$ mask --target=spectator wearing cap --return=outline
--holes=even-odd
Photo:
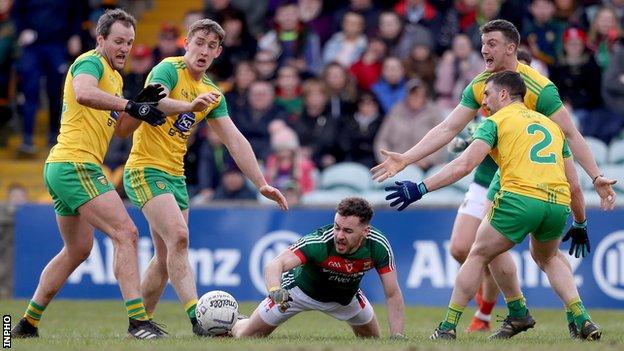
[[[164,22],[161,27],[159,34],[157,45],[153,50],[152,54],[155,64],[157,64],[165,58],[170,57],[176,56],[180,56],[184,55],[184,50],[177,45],[178,38],[180,34],[179,30],[176,26],[169,22]]]
[[[376,96],[380,103],[383,113],[388,113],[395,104],[405,98],[406,92],[405,84],[406,82],[405,70],[400,59],[394,56],[389,56],[384,59],[381,76],[380,80],[373,85],[371,90]]]
[[[474,78],[484,70],[484,64],[480,54],[473,49],[470,39],[466,34],[459,34],[454,38],[452,48],[446,51],[442,57],[437,68],[435,86],[435,91],[438,98],[437,102],[440,107],[450,111],[456,106],[457,102],[461,100],[461,96],[464,89]]]
[[[553,0],[532,0],[529,9],[532,18],[527,18],[523,23],[523,27],[522,36],[526,41],[533,58],[541,61],[545,63],[550,67],[554,65],[558,54],[561,50],[561,40],[563,32],[565,28],[565,24],[554,19],[555,7]]]
[[[405,87],[408,93],[405,98],[392,108],[392,109],[385,117],[374,142],[374,148],[377,161],[380,162],[385,158],[381,155],[381,149],[399,152],[405,152],[420,141],[428,131],[443,121],[443,116],[439,110],[429,98],[426,87],[420,79],[414,78],[405,83]],[[425,170],[435,165],[443,163],[446,158],[445,150],[443,149],[417,162],[416,165]]]
[[[151,50],[144,44],[137,44],[132,48],[131,57],[129,68],[129,72],[123,76],[123,95],[127,98],[134,98],[142,89],[144,87],[145,81],[154,63]]]
[[[586,34],[579,28],[568,28],[563,34],[564,51],[555,67],[550,70],[550,78],[557,87],[562,100],[570,109],[573,114],[578,118],[581,125],[581,130],[585,133],[595,134],[595,129],[601,127],[595,124],[596,118],[591,118],[595,111],[603,105],[600,93],[600,80],[595,77],[601,77],[601,71],[590,52],[586,47]]]

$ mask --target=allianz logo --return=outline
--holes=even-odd
[[[609,234],[602,239],[597,246],[593,255],[593,271],[595,280],[600,289],[607,295],[615,299],[624,300],[624,230],[619,230]]]

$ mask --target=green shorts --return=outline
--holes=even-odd
[[[571,209],[566,205],[551,203],[526,196],[506,191],[498,192],[494,200],[493,205],[487,216],[488,220],[492,226],[504,236],[516,244],[521,243],[529,233],[532,233],[533,237],[541,242],[549,241],[559,238],[563,232]]]
[[[497,170],[488,188],[487,197],[488,200],[492,202],[494,199],[496,195],[500,190],[501,189],[500,180],[500,172],[501,171]]]
[[[114,190],[114,188],[103,172],[99,165],[92,163],[64,162],[51,162],[44,165],[44,181],[49,193],[53,199],[55,212],[60,216],[75,216],[79,214],[77,209],[84,204],[94,198],[108,191]]]
[[[132,203],[141,208],[151,199],[156,196],[167,193],[173,194],[180,209],[185,211],[188,207],[189,199],[185,180],[185,176],[174,176],[158,169],[146,167],[138,168],[125,168],[123,178],[124,188],[128,197]]]

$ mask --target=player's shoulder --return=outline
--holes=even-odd
[[[99,62],[104,59],[102,55],[97,50],[93,49],[83,53],[76,58],[73,64],[81,62],[85,60],[91,60],[89,61]]]
[[[492,72],[486,70],[476,76],[471,82],[471,84],[480,83],[484,83],[492,74]]]
[[[165,58],[159,62],[156,66],[157,67],[169,66],[174,68],[177,70],[182,70],[186,69],[186,64],[183,56],[172,56],[174,57],[169,57]]]
[[[518,66],[517,71],[522,77],[529,90],[537,90],[536,92],[538,93],[545,87],[550,84],[553,84],[549,79],[533,68],[529,66],[519,62]]]
[[[386,236],[382,231],[377,228],[373,226],[371,226],[369,234],[367,238],[367,239],[371,245],[375,246],[379,246],[381,248],[386,251],[391,251],[391,246],[389,241]]]
[[[315,242],[319,243],[328,241],[333,238],[333,224],[328,224],[318,228],[310,233],[302,237],[299,241]]]
[[[210,77],[208,75],[204,74],[202,77],[202,84],[212,90],[216,90],[217,92],[221,93],[221,90],[216,83],[214,83]]]

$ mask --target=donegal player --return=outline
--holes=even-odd
[[[397,182],[397,186],[385,189],[393,192],[386,198],[392,201],[391,206],[405,205],[406,201],[418,200],[425,194],[453,183],[469,173],[489,154],[501,169],[501,189],[496,195],[492,208],[478,229],[476,239],[466,260],[459,270],[446,316],[431,336],[432,339],[455,339],[458,321],[467,304],[477,291],[487,265],[500,254],[509,250],[522,241],[531,233],[531,254],[538,265],[546,274],[553,288],[571,312],[580,337],[589,340],[598,340],[602,332],[591,319],[581,301],[570,268],[557,256],[561,238],[570,210],[571,195],[567,175],[575,169],[564,134],[558,126],[544,115],[528,109],[523,102],[527,87],[518,72],[505,71],[486,78],[483,104],[494,114],[480,125],[474,136],[475,140],[462,155],[444,167],[437,173],[412,187],[406,182]],[[534,326],[535,322],[529,313],[523,296],[517,285],[501,284],[510,313],[504,321],[502,328],[490,338],[509,338]],[[600,191],[605,191],[609,185],[602,182]]]
[[[463,92],[461,102],[442,123],[435,127],[417,144],[403,154],[382,150],[387,157],[383,162],[372,169],[374,179],[381,181],[396,174],[409,164],[417,161],[434,152],[446,144],[471,121],[480,107],[484,92],[485,80],[493,73],[508,70],[519,72],[528,88],[524,101],[527,107],[548,116],[561,127],[565,134],[575,157],[591,178],[601,198],[601,206],[606,209],[612,209],[615,202],[615,194],[610,185],[615,182],[603,176],[596,164],[592,154],[583,138],[572,122],[569,114],[561,102],[557,89],[549,80],[527,65],[517,62],[517,48],[521,38],[514,25],[504,20],[492,20],[481,27],[482,39],[482,53],[487,69],[472,81]],[[474,240],[477,228],[490,205],[499,183],[491,182],[497,166],[487,157],[483,164],[477,169],[474,181],[466,195],[466,199],[458,211],[451,239],[451,253],[459,262],[463,262]],[[487,321],[497,295],[496,286],[490,277],[484,286],[485,309],[480,309],[471,326],[471,330],[490,329]],[[491,264],[500,265],[508,270],[516,270],[509,254],[505,254]],[[570,313],[567,313],[570,332],[573,337],[577,334]],[[570,174],[571,187],[580,190],[576,174]],[[585,218],[574,218],[577,225],[586,226]],[[490,182],[492,188],[487,192],[489,202],[486,198],[486,186]],[[560,255],[561,260],[567,261],[564,256]]]
[[[382,232],[369,224],[374,212],[369,203],[360,198],[345,198],[338,204],[333,224],[326,225],[305,236],[280,254],[265,267],[265,278],[269,295],[256,309],[249,319],[239,320],[232,329],[233,337],[251,337],[266,336],[291,317],[303,311],[315,310],[323,312],[350,325],[355,335],[359,337],[380,337],[379,325],[372,306],[359,288],[360,282],[367,270],[376,269],[381,278],[388,307],[388,319],[391,336],[395,338],[403,338],[404,318],[404,302],[397,279],[393,254],[389,243]]]
[[[205,119],[227,147],[240,169],[255,185],[262,195],[278,203],[282,209],[287,209],[286,200],[278,190],[268,185],[261,172],[252,148],[228,116],[226,101],[217,87],[205,74],[212,62],[222,51],[222,42],[225,34],[220,25],[209,19],[195,21],[189,28],[185,44],[185,56],[167,58],[154,67],[148,76],[146,84],[158,84],[164,87],[167,96],[159,102],[158,107],[167,114],[166,124],[158,128],[150,128],[142,124],[134,134],[132,149],[124,170],[124,187],[131,201],[141,209],[148,221],[155,248],[155,254],[145,273],[142,284],[142,292],[148,314],[151,316],[169,278],[184,307],[196,334],[202,334],[195,316],[197,297],[196,285],[188,258],[189,233],[188,226],[188,214],[189,200],[185,181],[183,158],[187,150],[187,140],[199,122]],[[123,132],[132,132],[131,126]]]
[[[64,244],[63,248],[47,265],[42,272],[39,283],[24,316],[11,332],[13,337],[38,337],[38,324],[47,306],[73,271],[89,256],[93,243],[93,231],[95,227],[111,239],[115,249],[114,272],[124,298],[129,320],[128,334],[137,339],[149,339],[161,337],[161,331],[148,320],[141,296],[137,256],[137,231],[117,193],[102,171],[101,166],[112,135],[117,132],[121,118],[139,124],[143,120],[155,126],[164,123],[164,114],[154,106],[161,97],[158,88],[151,86],[143,90],[136,101],[129,101],[121,97],[122,79],[120,74],[134,41],[136,21],[132,16],[120,9],[105,12],[99,19],[96,26],[97,48],[81,55],[71,66],[65,80],[61,126],[57,144],[51,150],[44,168],[44,181],[53,200],[58,225]],[[126,117],[117,111],[125,111],[136,119]]]

